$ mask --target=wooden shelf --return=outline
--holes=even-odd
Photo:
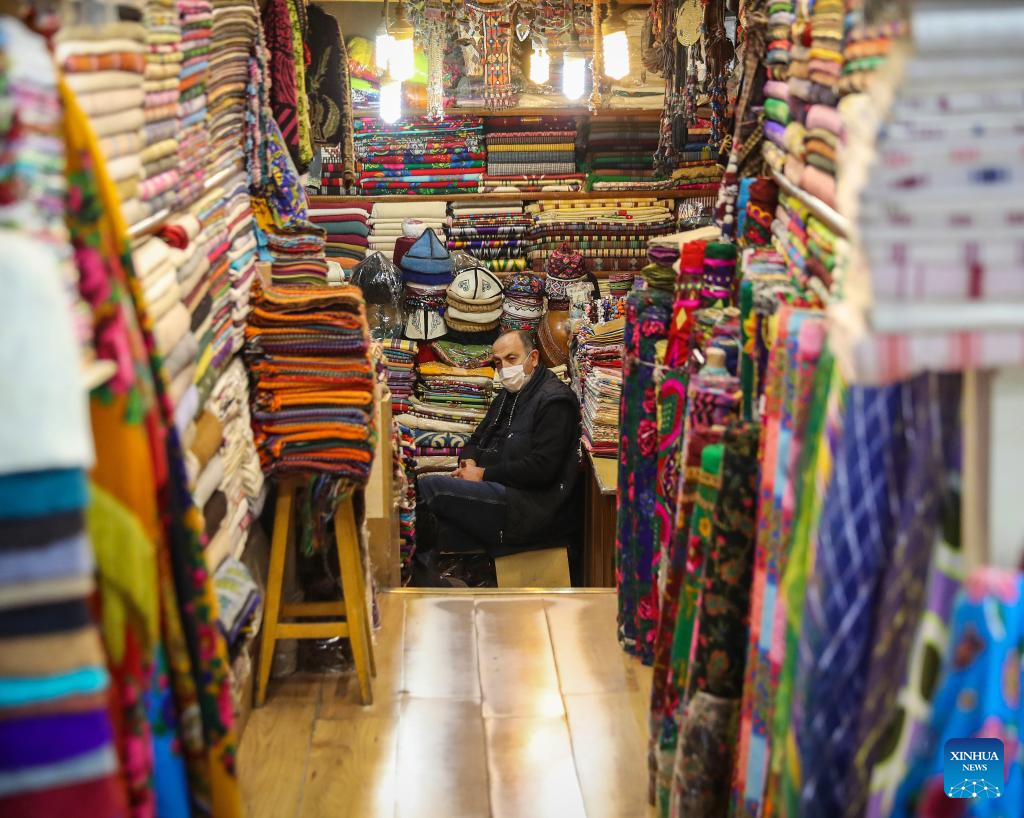
[[[484,117],[519,116],[572,116],[584,118],[614,119],[619,118],[639,119],[646,121],[656,121],[661,119],[662,108],[639,108],[603,109],[593,112],[584,107],[552,106],[519,107],[496,110],[479,107],[454,107],[445,109],[446,116],[455,116],[459,115]],[[378,118],[378,108],[354,109],[353,117]],[[405,108],[406,116],[423,116],[426,112],[424,108]]]
[[[401,194],[366,196],[309,195],[310,200],[325,203],[335,203],[356,201],[373,203],[377,202],[448,201],[535,201],[544,200],[556,201],[610,199],[682,199],[701,198],[711,195],[716,195],[714,191],[701,190],[669,189],[670,190],[652,191],[646,190],[558,192],[539,192],[521,193],[509,192],[487,193],[464,193],[441,195],[405,195]]]

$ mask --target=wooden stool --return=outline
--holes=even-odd
[[[522,552],[507,556],[494,558],[498,588],[558,588],[571,586],[567,548],[562,547]]]
[[[280,485],[276,503],[267,586],[267,602],[262,631],[255,699],[256,707],[264,705],[272,665],[276,641],[280,639],[323,639],[341,637],[350,639],[363,706],[373,702],[371,679],[376,673],[370,614],[367,607],[365,575],[359,544],[359,538],[351,497],[344,500],[335,513],[334,525],[344,601],[322,602],[281,603],[287,552],[294,544],[293,508],[300,481],[291,479]],[[307,622],[282,620],[312,618],[339,617],[328,621]]]

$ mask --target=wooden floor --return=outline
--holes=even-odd
[[[625,655],[615,640],[615,592],[543,595],[385,594],[381,596],[382,626],[377,635],[378,676],[373,707],[358,706],[358,689],[353,677],[295,677],[272,685],[266,706],[251,715],[238,758],[247,818],[304,816],[330,818],[646,818],[646,742],[650,671]]]

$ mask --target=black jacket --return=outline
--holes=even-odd
[[[507,486],[508,511],[503,530],[502,545],[518,550],[551,543],[552,539],[569,533],[576,528],[571,501],[579,471],[580,415],[579,404],[573,391],[545,368],[539,366],[519,393],[503,392],[491,405],[485,417],[462,452],[462,458],[474,460],[484,471],[484,479]]]

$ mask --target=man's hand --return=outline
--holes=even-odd
[[[460,468],[460,477],[463,479],[474,482],[482,482],[484,478],[484,469],[475,465],[468,465],[468,464]]]
[[[457,469],[451,473],[452,477],[460,479],[471,479],[466,477],[465,470],[468,467],[476,467],[476,461],[471,459],[461,460]]]

